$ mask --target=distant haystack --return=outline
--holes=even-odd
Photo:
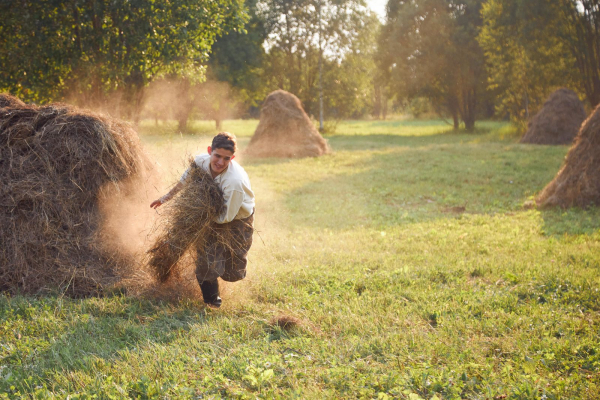
[[[118,280],[118,272],[129,263],[127,256],[103,246],[102,218],[99,202],[106,195],[125,190],[126,184],[146,171],[150,164],[142,150],[137,134],[125,123],[65,105],[29,106],[10,96],[2,95],[0,115],[0,291],[27,293],[58,291],[74,296],[85,296],[99,293]]]
[[[567,155],[563,166],[554,179],[545,187],[536,200],[538,205],[542,207],[548,207],[559,206],[564,208],[576,206],[581,207],[586,207],[590,205],[600,205],[600,157],[597,157],[600,153],[600,107],[597,107],[592,114],[583,124],[572,146]]]
[[[257,157],[304,157],[319,156],[329,152],[329,147],[326,141],[319,133],[303,109],[300,101],[294,94],[281,90],[276,90],[268,95],[261,110],[260,122],[245,153]]]
[[[541,144],[554,145],[571,144],[586,117],[584,108],[576,93],[568,89],[561,88],[550,95],[540,111],[535,115],[529,123],[528,130],[522,138],[520,143]]]

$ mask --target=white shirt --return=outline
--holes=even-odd
[[[253,213],[255,205],[254,194],[251,188],[249,177],[243,168],[235,160],[231,160],[226,170],[213,179],[219,185],[223,192],[226,207],[222,215],[217,218],[217,223],[222,224],[229,222],[235,219],[243,219],[249,217]],[[202,168],[210,174],[210,155],[206,154],[194,156],[194,161],[198,167]],[[189,172],[189,167],[181,177],[180,182],[185,183]]]

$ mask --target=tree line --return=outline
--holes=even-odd
[[[0,0],[0,91],[8,91],[28,101],[41,102],[64,100],[90,107],[104,109],[137,122],[145,109],[159,113],[171,108],[182,129],[195,110],[204,109],[204,116],[218,121],[231,112],[231,104],[237,104],[239,113],[255,116],[262,100],[270,91],[280,88],[298,95],[309,114],[318,115],[320,87],[323,92],[323,107],[327,119],[372,117],[381,119],[394,110],[425,105],[441,116],[451,118],[455,127],[473,128],[477,119],[495,116],[524,122],[537,110],[551,91],[564,86],[574,90],[593,108],[600,102],[600,0],[389,0],[384,21],[380,21],[366,6],[364,0],[245,0],[142,0],[118,2],[110,0]]]
[[[541,105],[550,92],[560,87],[568,87],[578,92],[591,108],[599,103],[600,43],[600,0],[388,0],[386,21],[379,39],[378,56],[380,79],[398,99],[409,99],[418,96],[426,97],[437,108],[452,116],[456,127],[462,122],[468,129],[473,128],[476,118],[494,115],[518,122],[527,120]]]

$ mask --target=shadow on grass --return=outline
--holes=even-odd
[[[503,213],[521,210],[524,201],[539,191],[552,179],[562,162],[566,148],[545,146],[537,147],[493,142],[479,143],[463,143],[464,135],[434,135],[421,137],[377,136],[339,138],[338,148],[366,150],[350,154],[333,155],[332,161],[323,160],[318,167],[331,168],[331,174],[290,191],[284,198],[295,224],[334,229],[346,229],[357,225],[378,227],[427,221],[434,219],[453,217],[463,213]],[[286,172],[291,178],[298,174],[291,171]],[[371,148],[366,148],[365,143],[371,143]],[[298,167],[290,163],[290,169]]]
[[[421,136],[375,135],[371,134],[367,135],[332,135],[327,137],[333,153],[322,157],[335,156],[336,152],[343,151],[370,151],[404,147],[415,148],[426,146],[462,143],[460,139],[469,140],[474,136],[462,135],[453,135],[444,133],[440,134]],[[244,162],[250,165],[280,165],[297,162],[303,158],[261,158],[249,156],[245,156],[243,152],[244,147],[240,146]]]
[[[600,207],[592,207],[587,209],[573,208],[564,210],[559,208],[540,211],[543,221],[543,231],[546,235],[553,236],[576,235],[587,235],[600,234]]]
[[[99,359],[109,363],[120,357],[122,352],[131,351],[154,344],[167,344],[189,332],[191,324],[203,324],[209,317],[204,309],[199,312],[195,306],[171,306],[160,303],[121,296],[76,300],[53,297],[32,298],[21,296],[10,298],[0,296],[1,323],[13,326],[15,338],[7,337],[5,349],[11,348],[9,352],[5,351],[0,363],[11,369],[16,378],[22,374],[24,378],[29,374],[28,370],[32,368],[43,374],[57,371],[91,370]],[[63,332],[57,336],[57,332]]]
[[[460,142],[461,140],[466,141],[474,139],[472,135],[447,133],[421,136],[406,136],[378,134],[374,135],[356,135],[352,136],[338,135],[333,135],[328,137],[329,143],[334,151],[374,150],[392,147],[420,147],[426,145],[440,145]]]

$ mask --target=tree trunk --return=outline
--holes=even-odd
[[[178,124],[178,128],[179,132],[183,132],[182,133],[187,131],[187,123],[188,119],[187,115],[183,117],[183,113],[179,113]]]
[[[476,107],[474,103],[475,96],[474,93],[469,93],[467,100],[466,109],[463,118],[465,125],[466,130],[472,131],[475,127],[476,113]]]
[[[181,132],[186,132],[188,120],[193,108],[193,103],[191,98],[190,100],[190,89],[191,85],[188,79],[182,79],[178,85],[180,102],[180,106],[176,112],[176,117],[178,121],[178,130]]]
[[[382,104],[381,86],[375,82],[374,87],[374,91],[373,116],[377,119],[381,119],[382,109]]]
[[[474,129],[475,127],[475,119],[473,115],[470,115],[464,120],[465,124],[465,128],[470,131]]]
[[[385,120],[386,120],[388,109],[388,101],[387,92],[385,88],[385,86],[382,91],[382,119]]]
[[[460,111],[459,100],[455,94],[449,94],[446,99],[446,106],[448,110],[452,116],[453,120],[453,126],[454,130],[458,130],[460,126],[460,119],[461,113]]]

